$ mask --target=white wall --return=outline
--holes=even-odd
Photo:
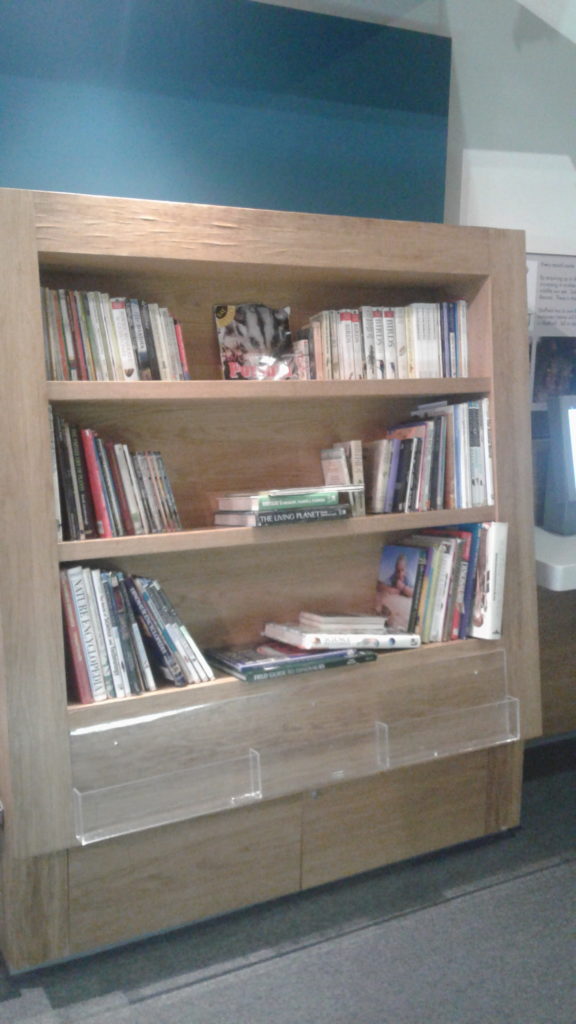
[[[454,41],[446,191],[446,218],[448,222],[526,229],[528,252],[576,253],[576,51],[574,40],[576,21],[576,0],[291,0],[261,0],[309,10],[448,35]]]

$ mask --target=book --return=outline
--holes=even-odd
[[[208,649],[206,655],[209,661],[218,669],[245,681],[256,682],[296,674],[364,663],[374,661],[377,656],[375,651],[349,648],[320,651],[304,651],[286,644],[270,641],[252,646],[238,646]]]
[[[386,623],[384,617],[380,616],[363,614],[324,615],[303,610],[299,615],[299,625],[304,628],[326,632],[344,632],[355,633],[362,632],[383,633],[387,631]]]
[[[289,321],[290,307],[274,309],[264,304],[251,302],[234,305],[222,304],[214,306],[214,320],[223,376],[225,380],[258,380],[291,378],[294,374],[291,367],[292,345]]]
[[[214,525],[218,527],[259,527],[345,519],[350,517],[352,512],[350,504],[338,504],[325,507],[315,507],[288,508],[255,512],[235,512],[221,511],[214,514]]]
[[[340,501],[340,493],[344,490],[356,489],[339,483],[338,487],[331,485],[306,488],[291,488],[277,489],[255,492],[232,492],[217,497],[217,507],[219,511],[255,511],[275,510],[285,508],[308,507],[337,505]]]
[[[472,614],[468,635],[476,638],[495,639],[500,638],[502,634],[502,623],[508,531],[508,524],[503,522],[487,522],[481,524],[478,553],[475,576]]]
[[[318,650],[340,648],[376,649],[381,650],[413,648],[420,646],[420,637],[415,634],[406,632],[344,632],[334,633],[330,632],[310,631],[297,623],[286,623],[266,622],[263,629],[264,636],[307,650]]]
[[[427,557],[425,551],[417,547],[404,544],[385,544],[382,549],[378,568],[375,605],[377,613],[385,617],[388,628],[396,632],[410,633],[414,631],[413,626],[415,621],[418,604],[418,578],[423,575]]]

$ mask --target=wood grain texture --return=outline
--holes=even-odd
[[[570,732],[576,729],[576,591],[555,592],[538,587],[538,611],[540,650],[540,664],[542,687],[543,733],[549,736]]]
[[[278,798],[278,751],[313,750],[347,731],[449,708],[472,708],[510,693],[520,698],[525,736],[540,730],[525,328],[525,266],[523,238],[515,232],[6,190],[1,193],[3,281],[1,311],[2,432],[7,442],[2,474],[2,526],[7,549],[0,609],[4,646],[0,692],[0,784],[7,811],[5,878],[12,887],[4,932],[14,963],[30,965],[178,924],[512,826],[517,820],[521,787],[521,745],[511,744],[320,788],[317,801],[307,793],[319,765],[300,756],[290,780],[303,793]],[[381,544],[421,526],[467,519],[467,513],[380,517],[297,531],[210,531],[215,495],[222,490],[320,483],[318,449],[341,439],[378,437],[386,426],[408,415],[416,400],[440,396],[490,395],[495,439],[496,506],[475,511],[470,518],[501,518],[511,523],[503,642],[468,641],[397,654],[368,666],[282,681],[269,692],[227,678],[183,692],[173,689],[96,708],[66,709],[57,565],[81,559],[159,578],[200,645],[253,642],[266,618],[293,619],[304,604],[313,612],[370,611]],[[293,330],[321,308],[362,303],[438,301],[455,298],[468,300],[471,380],[257,385],[221,381],[212,312],[214,303],[256,300],[290,307]],[[261,746],[270,798],[261,803],[70,851],[70,918],[65,854],[32,856],[71,846],[71,766],[67,732],[117,724],[124,738],[118,766],[93,735],[73,765],[80,786],[105,785],[131,774],[190,764],[190,737],[178,725],[179,712],[198,707],[205,726],[194,733],[193,756],[201,760],[254,741]],[[53,523],[47,401],[72,420],[137,448],[159,448],[165,457],[186,530],[182,536],[57,545]],[[180,384],[76,385],[45,383],[38,281],[50,286],[98,289],[160,302],[182,321],[193,381]],[[21,898],[26,922],[17,936],[16,909]],[[39,923],[32,910],[36,891],[43,912]],[[145,718],[153,723],[142,746]]]
[[[308,796],[305,800],[303,822],[303,887],[307,888],[423,853],[467,841],[518,824],[518,803],[506,784],[514,763],[518,761],[518,745],[509,745],[497,751],[483,750],[456,757],[444,759],[321,790]],[[504,786],[508,797],[506,804],[495,796],[498,785]],[[493,808],[495,798],[500,804],[496,815]]]
[[[24,192],[0,191],[0,256],[2,267],[0,378],[4,384],[0,415],[3,454],[0,462],[1,524],[3,543],[0,600],[4,655],[0,683],[0,714],[5,728],[0,753],[0,779],[6,811],[6,844],[13,855],[28,856],[65,847],[72,837],[69,795],[70,771],[65,722],[66,701],[58,577],[55,518],[50,459],[49,425],[45,391],[43,346],[32,198]]]
[[[261,806],[244,808],[140,835],[135,835],[74,851],[70,855],[70,940],[72,952],[80,952],[111,944],[296,891],[300,885],[300,797]]]

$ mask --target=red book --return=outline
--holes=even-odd
[[[61,570],[60,575],[62,602],[65,635],[69,656],[69,662],[70,676],[69,680],[71,694],[81,703],[85,704],[94,702],[88,670],[80,637],[69,581],[65,570]]]
[[[85,455],[89,482],[95,511],[97,531],[99,536],[106,538],[114,536],[108,511],[101,478],[98,459],[96,454],[94,442],[95,434],[93,430],[86,428],[81,428],[80,434]]]
[[[180,360],[184,379],[189,380],[191,379],[188,365],[184,343],[182,330],[180,322],[174,318],[174,327],[177,341]]]

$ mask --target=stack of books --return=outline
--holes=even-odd
[[[126,444],[103,441],[94,430],[70,424],[54,412],[52,418],[52,463],[59,539],[72,540],[180,531],[181,524],[174,496],[161,453],[156,451],[132,453]]]
[[[508,525],[500,522],[486,522],[431,529],[408,536],[401,543],[385,545],[382,549],[377,582],[376,611],[386,619],[388,629],[417,634],[423,643],[455,640],[470,637],[498,639],[501,635]]]
[[[278,642],[269,641],[251,646],[237,646],[208,649],[206,655],[212,665],[218,670],[234,676],[242,681],[256,682],[290,675],[364,663],[375,660],[377,654],[373,651],[358,649],[351,647],[317,651],[304,651],[294,646]]]
[[[218,527],[255,527],[347,519],[352,513],[350,496],[363,490],[360,486],[352,485],[326,486],[276,489],[261,491],[231,492],[217,497],[217,509],[214,515],[214,525]]]
[[[70,697],[83,704],[155,690],[161,681],[177,686],[211,680],[215,677],[207,661],[178,615],[158,581],[143,577],[129,576],[117,571],[106,571],[77,565],[60,571],[60,578]]]
[[[181,327],[165,307],[131,298],[115,297],[96,291],[89,292],[43,287],[41,293],[47,378],[53,380],[131,381],[138,380],[186,380],[190,378]]]
[[[266,622],[263,631],[263,635],[272,639],[292,645],[303,650],[327,650],[344,647],[355,649],[392,650],[419,647],[422,639],[416,634],[400,631],[392,631],[388,628],[386,620],[382,615],[355,615],[325,616],[304,611],[300,613],[298,623],[288,623]]]

